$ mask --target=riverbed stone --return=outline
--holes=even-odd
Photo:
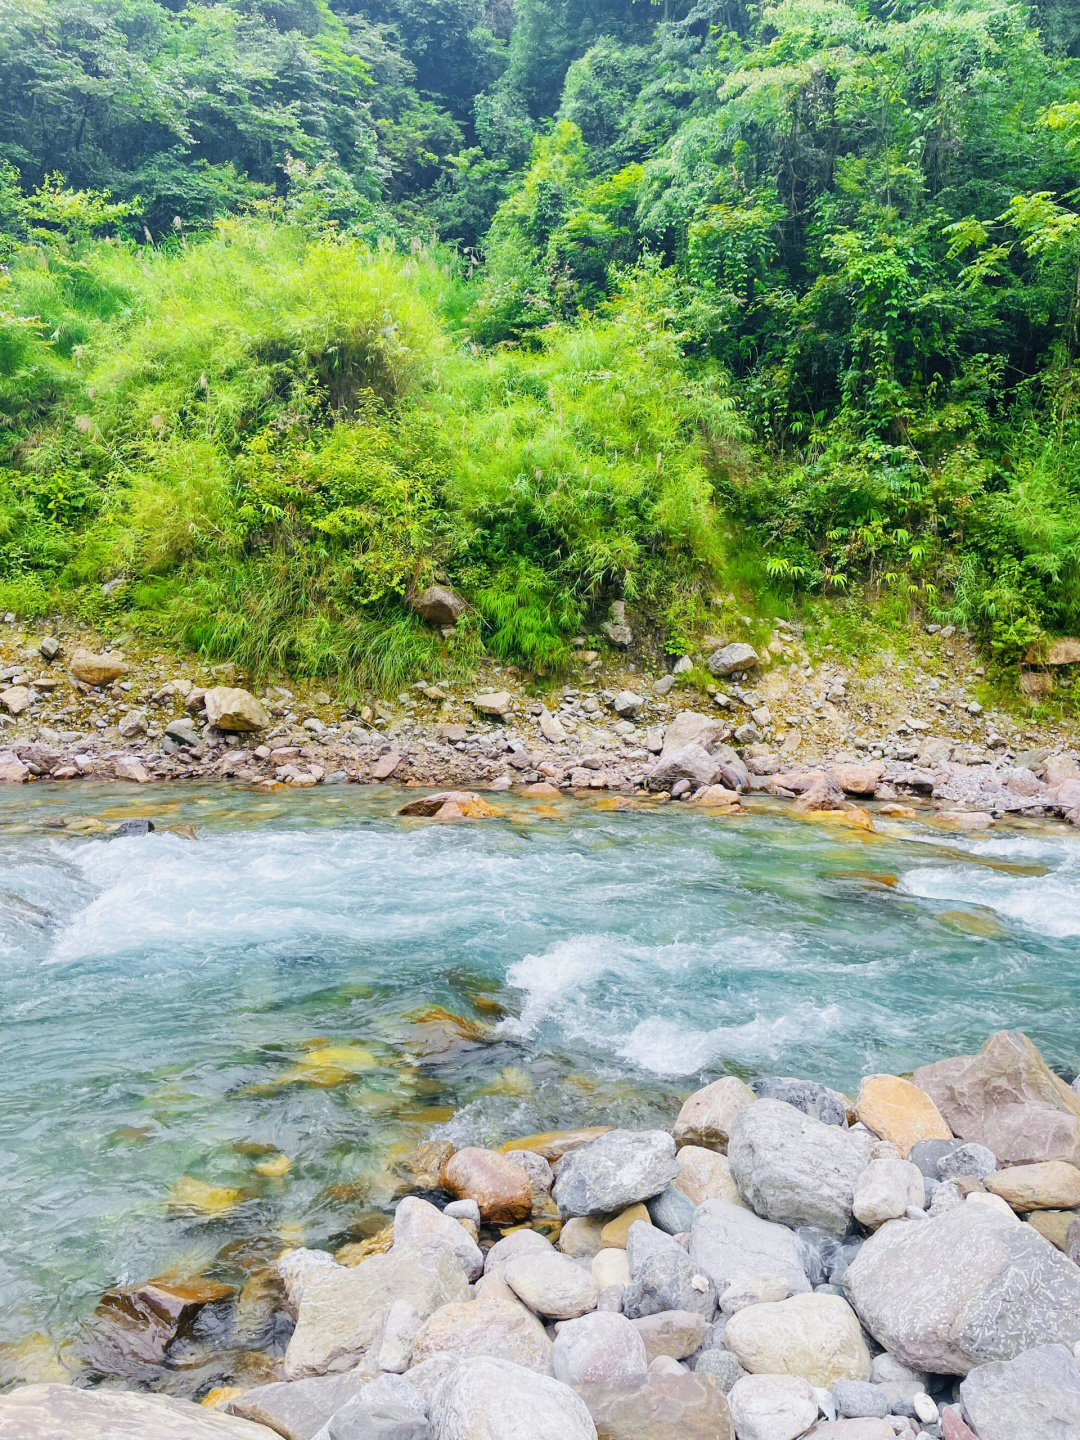
[[[528,1218],[532,1211],[533,1186],[526,1171],[499,1152],[476,1147],[467,1147],[456,1152],[443,1167],[441,1179],[445,1188],[456,1197],[474,1199],[479,1206],[482,1220],[496,1224],[512,1224]]]
[[[890,1420],[878,1418],[845,1418],[823,1421],[813,1426],[806,1434],[806,1440],[896,1440],[897,1432]]]
[[[70,657],[69,668],[73,676],[84,684],[96,688],[110,684],[124,676],[129,670],[121,655],[107,652],[103,653],[94,652],[84,647],[78,647]]]
[[[690,1144],[682,1146],[677,1153],[678,1172],[671,1186],[684,1192],[696,1207],[708,1199],[722,1199],[741,1205],[743,1201],[731,1171],[730,1161],[726,1155],[705,1147]]]
[[[1012,1166],[997,1171],[985,1178],[986,1190],[1004,1199],[1016,1211],[1024,1213],[1035,1210],[1080,1208],[1080,1169],[1068,1162],[1057,1160],[1036,1164]]]
[[[1065,1251],[1070,1230],[1080,1219],[1080,1209],[1072,1210],[1045,1209],[1031,1212],[1027,1217],[1027,1222],[1059,1250]]]
[[[893,1356],[916,1370],[962,1375],[978,1364],[1012,1357],[1043,1342],[1076,1343],[1080,1338],[1080,1269],[1029,1226],[996,1208],[968,1201],[942,1214],[919,1221],[890,1221],[866,1241],[844,1275],[844,1290],[865,1328]]]
[[[717,762],[701,745],[689,744],[673,750],[665,748],[658,760],[648,773],[648,788],[653,791],[671,790],[678,783],[685,782],[688,790],[697,790],[711,785],[719,774]]]
[[[163,1395],[135,1393],[104,1389],[81,1389],[61,1384],[35,1384],[18,1388],[0,1397],[0,1440],[152,1440],[247,1440],[274,1440],[275,1432],[260,1424],[232,1415],[211,1411],[188,1400]]]
[[[497,1358],[483,1357],[468,1360],[454,1369],[435,1390],[429,1410],[434,1440],[520,1440],[526,1430],[530,1440],[597,1440],[597,1430],[583,1400],[568,1386],[547,1376]]]
[[[523,1228],[511,1231],[493,1244],[484,1256],[484,1267],[485,1275],[502,1275],[508,1263],[518,1255],[532,1250],[549,1251],[553,1248],[549,1239],[535,1231]]]
[[[399,1202],[395,1211],[393,1229],[394,1245],[447,1245],[458,1257],[469,1280],[474,1280],[486,1269],[484,1256],[476,1242],[463,1225],[420,1197],[406,1196]]]
[[[738,1440],[794,1440],[805,1432],[818,1416],[819,1406],[809,1383],[797,1377],[785,1374],[760,1374],[746,1376],[737,1382],[728,1395],[728,1402]]]
[[[796,1295],[778,1302],[753,1305],[739,1311],[728,1320],[724,1333],[724,1343],[749,1373],[796,1374],[816,1386],[829,1387],[841,1380],[870,1381],[871,1358],[858,1318],[846,1300],[839,1295],[816,1293]]]
[[[749,1086],[756,1098],[783,1101],[804,1114],[823,1123],[843,1127],[848,1124],[848,1110],[844,1097],[837,1092],[816,1082],[796,1077],[773,1076],[754,1079]]]
[[[601,1246],[605,1248],[625,1248],[627,1233],[631,1225],[637,1222],[649,1223],[649,1213],[645,1205],[640,1202],[625,1209],[605,1224],[601,1231]]]
[[[662,1191],[676,1175],[675,1142],[667,1132],[658,1130],[642,1132],[612,1130],[586,1145],[567,1154],[559,1164],[553,1194],[563,1216],[611,1215],[639,1201],[648,1199]]]
[[[504,1279],[509,1286],[533,1312],[548,1319],[565,1320],[579,1316],[595,1308],[599,1294],[599,1288],[590,1271],[572,1258],[553,1250],[528,1250],[509,1261],[505,1268]]]
[[[689,1252],[692,1261],[712,1282],[718,1294],[722,1294],[732,1282],[753,1276],[778,1277],[786,1283],[791,1293],[808,1292],[810,1287],[805,1268],[806,1251],[790,1228],[763,1219],[744,1207],[722,1200],[708,1200],[697,1208],[692,1225]]]
[[[514,1299],[484,1295],[472,1300],[455,1301],[438,1309],[423,1322],[414,1340],[412,1356],[413,1363],[419,1363],[437,1354],[450,1353],[462,1356],[493,1356],[548,1375],[552,1369],[552,1342],[542,1324],[531,1311]]]
[[[997,1158],[988,1147],[972,1142],[961,1142],[937,1159],[936,1173],[938,1181],[957,1180],[966,1177],[985,1179],[993,1174],[997,1168]]]
[[[367,1402],[365,1397],[350,1401],[312,1436],[310,1440],[431,1440],[431,1430],[424,1413],[418,1413],[400,1400],[388,1399],[372,1404]]]
[[[410,1300],[421,1319],[468,1293],[468,1279],[458,1256],[446,1246],[394,1246],[390,1251],[367,1258],[355,1267],[317,1269],[307,1280],[300,1295],[296,1328],[290,1341],[284,1361],[284,1378],[293,1379],[351,1368],[378,1337],[390,1305],[397,1300]]]
[[[577,1259],[591,1259],[602,1248],[601,1236],[607,1221],[601,1216],[574,1216],[567,1220],[563,1225],[558,1238],[558,1247],[561,1252]]]
[[[669,1234],[675,1235],[687,1232],[692,1222],[695,1204],[683,1191],[673,1183],[647,1202],[647,1214],[654,1225]]]
[[[846,1418],[884,1418],[888,1413],[888,1404],[884,1387],[862,1380],[844,1379],[833,1385],[832,1392],[839,1416]]]
[[[679,1371],[667,1374],[656,1368],[645,1376],[613,1382],[583,1386],[581,1393],[595,1421],[600,1440],[734,1440],[729,1408],[723,1392],[705,1376]]]
[[[338,1374],[260,1385],[228,1401],[224,1408],[226,1412],[266,1426],[285,1440],[309,1440],[335,1413],[372,1383],[372,1375],[358,1370]]]
[[[1034,1347],[1008,1360],[989,1363],[973,1368],[960,1386],[960,1396],[967,1416],[980,1440],[1075,1440],[1080,1434],[1080,1369],[1073,1354],[1064,1345],[1052,1344]]]
[[[950,1140],[953,1134],[930,1097],[911,1082],[896,1076],[877,1073],[864,1078],[861,1084],[856,1108],[860,1122],[875,1134],[892,1142],[904,1158],[908,1158],[914,1144],[930,1140]]]
[[[711,1321],[716,1312],[717,1298],[715,1287],[679,1245],[672,1241],[670,1245],[639,1257],[634,1256],[630,1268],[630,1279],[623,1297],[623,1312],[632,1319],[671,1310],[694,1311]]]
[[[251,733],[267,727],[270,723],[270,716],[255,696],[242,687],[211,687],[204,694],[206,717],[209,724],[222,731],[234,733]]]
[[[844,1234],[851,1222],[855,1182],[869,1160],[875,1139],[866,1131],[847,1129],[812,1118],[784,1101],[764,1099],[743,1111],[736,1119],[728,1151],[734,1177],[745,1200],[760,1216],[785,1225],[814,1225],[833,1234]]]
[[[678,1147],[690,1145],[726,1152],[732,1126],[737,1115],[756,1100],[753,1091],[737,1076],[727,1075],[722,1077],[690,1095],[683,1104],[674,1126],[674,1137]]]
[[[601,1294],[613,1286],[623,1290],[630,1283],[630,1269],[626,1249],[606,1248],[599,1251],[589,1262],[590,1271],[597,1283]]]
[[[709,1330],[708,1320],[698,1313],[679,1310],[671,1310],[639,1318],[632,1322],[645,1344],[650,1361],[661,1355],[665,1355],[677,1360],[683,1360],[700,1349]]]
[[[942,1061],[916,1070],[912,1080],[929,1094],[957,1137],[985,1144],[1002,1163],[1021,1164],[1060,1159],[1080,1166],[1080,1096],[1052,1073],[1032,1041],[1018,1031],[1001,1031],[989,1037],[978,1054]]]
[[[620,1314],[597,1311],[560,1324],[553,1344],[552,1359],[555,1378],[572,1386],[609,1383],[643,1377],[647,1371],[649,1358],[644,1341],[629,1319]]]
[[[925,1190],[924,1178],[917,1166],[894,1155],[872,1159],[856,1180],[852,1206],[853,1215],[865,1228],[875,1229],[887,1221],[904,1217],[910,1209],[923,1209]]]

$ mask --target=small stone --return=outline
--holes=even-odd
[[[624,690],[617,693],[613,702],[613,707],[616,713],[624,717],[636,716],[644,704],[644,697],[628,690]]]
[[[554,1379],[497,1358],[471,1358],[450,1371],[432,1395],[429,1413],[435,1440],[521,1440],[525,1423],[530,1440],[597,1440],[596,1427],[583,1400],[568,1386]]]
[[[885,1157],[871,1160],[856,1181],[853,1198],[852,1213],[859,1223],[874,1230],[886,1221],[902,1218],[910,1208],[922,1209],[924,1201],[924,1178],[916,1165],[899,1158]]]
[[[782,1101],[811,1118],[830,1125],[845,1127],[848,1122],[846,1102],[838,1093],[816,1082],[794,1077],[765,1077],[752,1081],[750,1088],[757,1099],[769,1099]]]
[[[883,1388],[867,1381],[846,1379],[840,1381],[834,1385],[832,1390],[839,1416],[847,1418],[884,1418],[888,1413],[887,1399]]]
[[[0,706],[11,715],[16,717],[22,714],[29,708],[32,698],[32,691],[23,685],[15,685],[0,691]]]
[[[729,1158],[713,1150],[697,1145],[683,1145],[676,1156],[679,1171],[671,1186],[683,1191],[695,1207],[708,1199],[721,1199],[738,1204],[744,1203],[732,1175]]]
[[[206,717],[209,724],[221,731],[245,733],[260,730],[270,724],[270,718],[263,706],[249,691],[236,687],[215,687],[205,691],[204,698]]]
[[[565,1222],[559,1234],[558,1247],[563,1253],[577,1259],[590,1259],[601,1250],[601,1236],[605,1223],[603,1218],[575,1216]]]
[[[117,728],[121,736],[128,738],[146,734],[148,729],[148,719],[144,710],[135,709],[125,713],[121,718]]]
[[[738,1381],[729,1393],[728,1401],[738,1440],[795,1440],[813,1424],[820,1412],[810,1384],[794,1375],[746,1375]]]
[[[734,1076],[724,1076],[690,1095],[684,1103],[674,1126],[674,1135],[677,1146],[694,1145],[726,1152],[732,1127],[739,1113],[754,1103],[755,1095],[746,1084]]]
[[[39,652],[44,659],[50,663],[61,655],[61,646],[59,641],[54,637],[50,636],[43,639],[40,643],[39,648]]]
[[[556,1251],[529,1250],[509,1261],[504,1272],[506,1283],[533,1312],[549,1319],[572,1319],[595,1308],[600,1290],[590,1271],[570,1258]]]
[[[492,1292],[452,1302],[437,1309],[426,1318],[416,1333],[412,1351],[413,1364],[440,1354],[451,1354],[461,1357],[492,1356],[548,1375],[552,1368],[552,1343],[539,1319],[517,1300]]]
[[[805,1250],[797,1236],[788,1228],[760,1218],[746,1208],[721,1200],[708,1200],[697,1207],[692,1225],[689,1252],[694,1263],[713,1283],[718,1293],[722,1293],[734,1282],[757,1276],[782,1279],[792,1293],[805,1293],[811,1288],[804,1267]]]
[[[623,1315],[595,1311],[559,1325],[553,1348],[552,1357],[555,1378],[569,1385],[578,1386],[634,1379],[645,1375],[648,1368],[648,1356],[644,1342],[632,1323]]]
[[[649,1222],[649,1213],[644,1204],[639,1203],[627,1208],[603,1226],[600,1237],[601,1247],[625,1248],[627,1233],[631,1225],[637,1222]]]
[[[511,695],[505,691],[497,692],[487,692],[471,697],[468,702],[481,714],[495,719],[506,719],[512,707]]]
[[[734,1385],[746,1373],[736,1357],[730,1352],[722,1348],[710,1346],[699,1351],[690,1361],[693,1372],[705,1375],[712,1380],[726,1395]]]

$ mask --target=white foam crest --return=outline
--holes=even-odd
[[[804,1003],[785,1013],[771,1017],[760,1015],[741,1023],[717,1026],[707,1030],[693,1029],[683,1022],[654,1016],[640,1022],[619,1046],[617,1052],[622,1059],[658,1075],[677,1076],[695,1073],[717,1060],[742,1060],[755,1065],[782,1054],[788,1046],[799,1043],[809,1034],[818,1035],[835,1028],[842,1020],[842,1008],[835,1004],[822,1007]]]
[[[543,952],[530,953],[507,968],[506,981],[509,986],[524,992],[525,1000],[520,1016],[505,1020],[501,1028],[505,1033],[523,1036],[531,1034],[545,1018],[572,1005],[580,992],[602,974],[619,968],[618,950],[626,944],[620,937],[610,934],[589,934],[569,937]]]
[[[898,889],[917,898],[952,902],[960,906],[975,904],[983,906],[1037,934],[1054,939],[1065,939],[1080,935],[1080,876],[1067,867],[1043,876],[1013,876],[990,870],[979,871],[969,867],[940,866],[919,868],[903,875]]]

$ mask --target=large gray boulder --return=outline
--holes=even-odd
[[[1037,1346],[1009,1360],[983,1364],[971,1370],[959,1389],[964,1408],[980,1440],[1075,1440],[1080,1434],[1080,1369],[1070,1351],[1060,1344]]]
[[[587,1216],[613,1213],[658,1194],[674,1179],[678,1171],[675,1155],[675,1142],[666,1131],[635,1132],[612,1129],[589,1143],[569,1152],[560,1162],[553,1192],[556,1203],[564,1216]]]
[[[229,1401],[225,1408],[228,1413],[267,1426],[285,1440],[308,1440],[337,1412],[372,1384],[372,1376],[357,1370],[342,1374],[314,1377],[288,1382],[278,1382],[257,1386]]]
[[[994,1205],[970,1201],[924,1221],[890,1221],[864,1244],[846,1271],[843,1287],[865,1328],[892,1356],[916,1370],[962,1375],[984,1363],[1012,1358],[1036,1345],[1058,1342],[1071,1346],[1080,1340],[1080,1269],[1032,1228]]]
[[[1080,1096],[1053,1074],[1032,1042],[1020,1032],[1006,1031],[991,1035],[977,1055],[941,1061],[914,1071],[913,1083],[929,1094],[956,1136],[985,1145],[1005,1164],[1023,1164],[1058,1159],[1080,1166]]]
[[[707,1200],[695,1212],[690,1234],[689,1255],[694,1264],[713,1284],[718,1294],[722,1294],[733,1282],[756,1278],[780,1278],[792,1293],[805,1293],[811,1289],[805,1269],[805,1250],[798,1238],[790,1229],[763,1219],[744,1207],[722,1200]]]
[[[388,1252],[365,1259],[357,1267],[319,1269],[308,1279],[299,1298],[297,1324],[286,1353],[284,1370],[286,1380],[350,1369],[379,1335],[390,1307],[395,1301],[410,1302],[420,1319],[469,1293],[469,1283],[459,1258],[448,1246],[395,1246]]]
[[[679,781],[686,779],[695,790],[711,785],[719,773],[718,763],[701,745],[691,743],[675,750],[665,750],[647,775],[648,789],[655,791],[668,790]]]
[[[245,1419],[209,1410],[190,1401],[164,1396],[102,1389],[88,1390],[61,1384],[34,1384],[18,1388],[0,1397],[0,1440],[148,1440],[152,1437],[170,1440],[279,1440],[275,1431]]]
[[[466,1360],[452,1371],[435,1390],[430,1407],[430,1420],[435,1440],[519,1440],[526,1433],[530,1440],[597,1440],[597,1431],[585,1403],[568,1385],[505,1361],[491,1358]]]
[[[394,1244],[407,1246],[444,1245],[457,1255],[468,1278],[474,1281],[485,1269],[484,1255],[470,1234],[460,1223],[420,1197],[407,1195],[398,1204],[394,1217]]]
[[[741,1194],[759,1215],[788,1226],[813,1225],[839,1236],[851,1225],[855,1182],[868,1163],[876,1139],[867,1132],[842,1128],[816,1120],[783,1101],[763,1099],[739,1113],[734,1123],[727,1153]]]

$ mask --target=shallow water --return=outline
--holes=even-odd
[[[184,790],[32,786],[0,794],[0,1341],[38,1330],[66,1334],[109,1283],[158,1273],[227,1272],[232,1258],[258,1243],[339,1243],[375,1229],[394,1194],[393,1159],[435,1133],[494,1142],[543,1128],[602,1120],[670,1123],[678,1097],[717,1071],[805,1074],[850,1089],[867,1069],[898,1070],[977,1046],[992,1028],[1023,1027],[1067,1075],[1080,1066],[1080,836],[1048,826],[955,837],[915,824],[882,820],[875,835],[794,819],[778,807],[740,818],[503,800],[505,819],[452,827],[396,819],[397,791],[346,787],[265,796],[224,787]],[[115,821],[153,815],[156,834],[118,838],[47,828],[59,817]],[[287,1175],[262,1175],[255,1167],[281,1153],[293,1161]],[[160,827],[195,822],[195,839]]]

